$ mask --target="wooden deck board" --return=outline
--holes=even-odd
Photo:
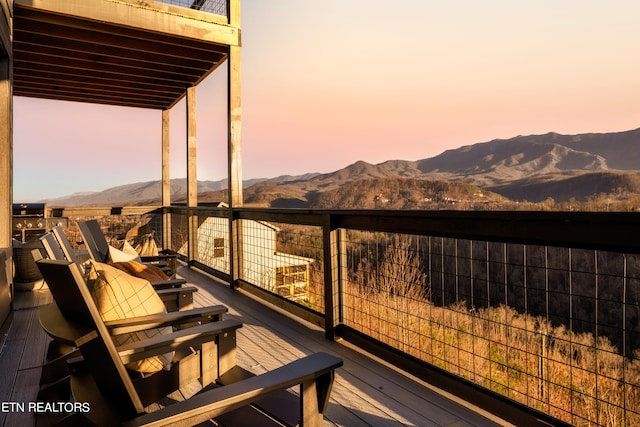
[[[229,315],[241,320],[244,326],[238,331],[239,363],[244,367],[256,373],[272,369],[298,357],[318,351],[325,351],[341,357],[345,364],[337,373],[329,407],[326,414],[326,425],[419,426],[491,426],[508,424],[443,392],[373,358],[351,346],[326,340],[323,331],[316,326],[290,318],[277,309],[266,306],[197,271],[181,268],[180,274],[200,289],[194,296],[194,304],[222,304],[229,307]]]
[[[278,367],[299,357],[319,351],[335,354],[344,360],[344,366],[338,370],[324,422],[325,427],[338,426],[484,426],[508,425],[466,404],[428,384],[422,382],[348,344],[326,340],[322,328],[291,318],[280,310],[268,307],[214,279],[196,270],[180,267],[179,274],[200,289],[194,296],[194,307],[225,304],[229,309],[227,316],[243,321],[243,326],[238,332],[238,364],[256,374]],[[47,290],[19,293],[14,304],[14,320],[3,338],[4,344],[0,351],[0,397],[1,401],[35,402],[40,373],[40,366],[45,356],[48,338],[40,328],[37,318],[37,306],[48,303],[51,297]],[[35,417],[29,413],[0,413],[0,425],[28,427],[51,424],[52,417]],[[197,391],[196,386],[180,394],[189,396]]]
[[[39,382],[42,364],[46,354],[47,345],[50,340],[41,329],[37,317],[38,307],[51,301],[50,293],[46,289],[27,292],[18,292],[14,300],[13,309],[13,319],[7,330],[3,347],[0,351],[0,364],[2,368],[0,376],[0,384],[2,388],[0,395],[3,402],[12,402],[25,405],[24,412],[19,410],[0,413],[0,421],[2,425],[27,427],[36,425],[36,419],[33,413],[28,411],[28,402],[34,402],[39,388]]]

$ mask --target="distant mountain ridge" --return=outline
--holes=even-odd
[[[465,175],[488,174],[499,180],[505,177],[503,173],[507,169],[517,173],[529,174],[550,173],[572,170],[640,170],[640,129],[630,131],[611,133],[594,133],[574,135],[563,135],[551,132],[543,135],[520,136],[509,139],[497,139],[489,142],[470,145],[447,151],[433,158],[418,161],[418,169],[424,173],[440,171],[457,175]]]
[[[376,164],[359,161],[333,172],[321,174],[315,173],[245,181],[244,202],[249,205],[280,207],[313,207],[321,194],[335,190],[348,183],[365,180],[391,179],[398,177],[433,181],[462,182],[517,200],[540,201],[550,197],[557,200],[582,199],[595,194],[613,191],[640,191],[640,129],[622,132],[564,135],[552,132],[541,135],[518,136],[510,139],[499,139],[448,150],[434,157],[415,161],[391,160]],[[55,205],[113,205],[138,204],[160,199],[160,181],[118,186],[101,192],[71,196],[47,201]],[[225,200],[226,180],[198,182],[200,201]],[[171,192],[176,201],[186,193],[186,180],[172,180]]]

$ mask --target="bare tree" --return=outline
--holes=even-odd
[[[420,300],[428,297],[427,278],[423,270],[422,263],[418,253],[411,244],[411,237],[406,235],[396,235],[391,240],[378,266],[377,271],[373,272],[375,276],[376,289],[380,292],[390,295],[407,298],[413,300]]]

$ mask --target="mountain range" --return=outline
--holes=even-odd
[[[434,200],[434,186],[440,186],[439,199],[444,200],[456,199],[445,194],[449,190],[459,197],[478,198],[483,202],[505,198],[517,201],[539,202],[552,197],[555,201],[584,200],[599,194],[640,193],[640,129],[622,132],[564,135],[553,132],[541,135],[518,136],[510,139],[499,139],[448,150],[434,157],[416,161],[392,160],[377,164],[359,161],[344,168],[330,173],[311,173],[295,176],[286,175],[274,178],[249,180],[243,183],[245,204],[249,206],[345,208],[383,207],[378,204],[352,201],[347,202],[332,194],[342,188],[345,195],[347,184],[357,187],[355,182],[368,180],[371,197],[381,200],[397,199],[399,189],[410,187],[415,190],[410,197],[422,200]],[[121,186],[94,193],[83,193],[46,201],[53,206],[160,204],[160,181],[152,181]],[[199,201],[225,201],[226,180],[216,181],[202,181],[198,183]],[[172,202],[184,201],[186,192],[186,179],[175,179],[171,183]],[[465,184],[474,188],[462,191],[460,187],[443,189],[442,183]],[[398,179],[411,184],[398,187]],[[412,208],[401,203],[401,208]],[[382,192],[374,195],[379,188]]]

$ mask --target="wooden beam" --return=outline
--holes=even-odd
[[[14,50],[14,60],[25,64],[33,63],[56,67],[71,67],[83,70],[90,73],[97,72],[107,73],[116,76],[124,75],[135,76],[143,75],[147,78],[153,78],[167,82],[188,83],[195,83],[200,79],[201,73],[196,73],[192,71],[188,73],[183,70],[175,69],[171,70],[170,67],[160,66],[155,68],[149,63],[146,67],[142,62],[124,61],[119,61],[113,58],[107,61],[80,54],[53,48],[48,48],[48,53],[44,54],[35,53],[33,50],[29,51],[18,49]]]
[[[163,103],[151,102],[142,98],[132,98],[134,97],[122,98],[113,96],[109,97],[102,97],[92,94],[85,96],[81,96],[68,93],[54,93],[56,92],[45,93],[28,88],[19,88],[14,85],[14,94],[20,96],[40,98],[56,100],[61,100],[92,103],[110,105],[126,106],[130,107],[154,109],[167,108],[172,104],[172,100],[168,100]]]
[[[131,99],[136,98],[149,101],[152,104],[159,104],[168,100],[172,100],[174,96],[180,95],[169,96],[156,92],[151,92],[135,88],[118,88],[118,90],[111,90],[103,86],[96,86],[88,84],[77,83],[75,85],[71,82],[66,81],[62,82],[59,81],[49,82],[41,78],[34,78],[32,79],[18,79],[14,80],[14,86],[21,86],[23,90],[42,91],[50,91],[54,93],[58,92],[62,94],[70,95],[75,94],[79,96],[85,95],[89,90],[98,97]]]
[[[227,38],[215,35],[235,33],[230,43],[239,43],[239,29],[229,29],[227,18],[185,8],[153,2],[118,0],[17,0],[15,4],[13,49],[15,53],[14,72],[17,78],[13,87],[13,95],[146,108],[169,109],[183,98],[186,87],[195,86],[225,61],[228,55]]]
[[[107,49],[111,52],[117,51],[126,52],[134,51],[141,59],[150,58],[155,59],[160,58],[164,61],[171,62],[177,60],[183,61],[187,64],[194,64],[197,68],[199,62],[209,63],[221,54],[226,54],[226,46],[210,43],[206,43],[201,40],[191,40],[182,38],[178,35],[148,33],[137,29],[124,28],[104,23],[85,21],[70,17],[61,17],[48,15],[30,10],[20,10],[19,15],[15,17],[16,30],[14,39],[26,42],[35,42],[61,47],[73,47],[80,48],[81,45],[68,43],[88,43],[96,48]],[[152,56],[144,56],[151,52]]]
[[[89,76],[73,75],[59,75],[53,76],[43,71],[31,69],[28,73],[21,73],[18,75],[14,75],[14,87],[18,85],[29,87],[30,85],[47,84],[50,86],[56,85],[65,88],[72,89],[76,87],[88,90],[105,90],[110,89],[114,92],[130,93],[131,92],[147,97],[164,99],[168,98],[172,99],[184,94],[184,88],[175,87],[148,85],[144,85],[138,82],[120,80],[112,81],[102,79]]]
[[[212,53],[207,60],[191,60],[180,57],[174,57],[153,51],[140,51],[124,48],[115,48],[106,45],[36,34],[22,32],[14,37],[13,47],[14,51],[27,51],[44,55],[62,56],[73,59],[94,61],[112,64],[124,64],[128,66],[134,66],[144,69],[158,69],[173,74],[198,75],[209,70],[213,64],[221,60],[222,54],[218,53]],[[47,36],[46,43],[42,41]]]
[[[164,87],[173,92],[178,88],[180,93],[184,93],[184,83],[179,81],[173,81],[161,78],[153,78],[147,75],[139,74],[121,74],[115,75],[109,72],[101,70],[91,71],[90,75],[85,70],[74,68],[66,64],[61,64],[57,66],[50,64],[29,63],[27,68],[20,67],[20,64],[15,64],[14,71],[19,71],[21,76],[27,75],[33,71],[42,74],[48,73],[53,77],[57,78],[61,74],[64,79],[75,78],[83,78],[87,77],[99,81],[108,86],[112,83],[120,85],[130,85],[161,90]]]
[[[151,3],[102,0],[15,0],[15,4],[20,7],[38,9],[54,14],[75,16],[86,20],[99,22],[116,23],[122,26],[142,29],[147,31],[180,35],[181,37],[226,45],[239,45],[239,29],[226,25],[221,25],[219,16],[186,8],[169,8],[158,2],[153,2],[154,8]]]

